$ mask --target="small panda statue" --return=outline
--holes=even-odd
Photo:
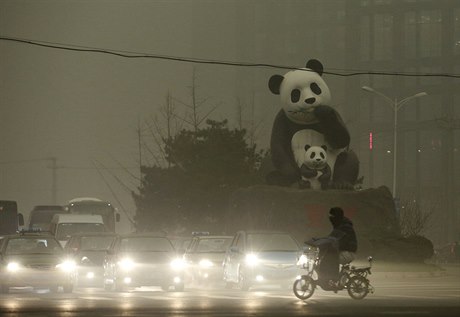
[[[299,182],[299,188],[303,189],[307,188],[316,189],[327,189],[329,183],[331,179],[331,169],[327,161],[327,145],[318,146],[306,144],[305,146],[305,150],[303,162],[300,167],[301,179]]]

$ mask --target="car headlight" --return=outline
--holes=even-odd
[[[8,272],[13,272],[11,273],[17,272],[20,268],[20,267],[19,263],[15,262],[9,262],[6,267]]]
[[[173,270],[181,270],[185,268],[185,261],[182,259],[178,258],[171,261],[170,265]]]
[[[76,265],[75,261],[69,260],[65,260],[65,261],[57,265],[56,266],[56,267],[65,272],[72,272],[76,269]]]
[[[254,266],[258,264],[259,260],[257,255],[251,253],[246,255],[245,260],[246,264],[250,266]]]
[[[199,266],[203,268],[209,268],[215,265],[214,264],[212,261],[211,261],[207,259],[203,259],[199,262]]]
[[[125,271],[129,271],[133,269],[135,265],[135,264],[131,259],[127,258],[126,258],[119,261],[118,260],[118,265],[121,269]]]

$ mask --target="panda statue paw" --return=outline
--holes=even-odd
[[[326,120],[333,117],[334,115],[334,111],[332,107],[325,105],[319,105],[314,108],[314,115],[321,120]]]
[[[309,181],[307,180],[303,180],[303,179],[299,181],[298,185],[299,189],[310,189],[311,187],[311,185]]]

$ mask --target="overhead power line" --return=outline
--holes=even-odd
[[[310,71],[298,67],[261,63],[237,62],[218,60],[202,59],[176,56],[134,52],[128,51],[108,49],[67,44],[41,41],[3,36],[0,36],[0,41],[8,41],[37,46],[54,49],[70,51],[92,53],[107,54],[125,58],[140,58],[166,60],[180,62],[200,64],[222,65],[240,67],[252,67],[271,68],[293,70],[299,70]],[[341,72],[324,70],[323,73],[335,76],[347,77],[363,75],[397,76],[414,77],[435,77],[460,78],[460,74],[446,73],[419,73],[399,72],[348,70],[341,70]]]

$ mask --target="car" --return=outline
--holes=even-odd
[[[7,235],[0,238],[0,291],[3,293],[8,293],[11,287],[45,287],[50,289],[50,291],[57,291],[60,286],[65,293],[71,293],[74,287],[75,281],[75,275],[76,263],[71,259],[67,258],[62,247],[53,235],[48,233],[22,232],[17,234]]]
[[[172,286],[175,291],[184,291],[184,276],[185,262],[176,251],[172,243],[168,238],[161,234],[151,233],[135,233],[133,234],[119,235],[113,243],[104,262],[104,289],[109,290],[123,291],[128,288],[144,286],[159,286],[167,292]]]
[[[110,232],[96,232],[92,233],[83,233],[72,235],[64,248],[67,254],[73,258],[77,265],[77,285],[82,286],[103,287],[103,281],[104,271],[103,266],[104,260],[110,247],[117,237],[117,234]]]
[[[193,280],[199,284],[205,284],[211,282],[223,282],[223,261],[227,250],[234,236],[216,235],[207,235],[200,234],[193,237],[190,245],[184,255],[184,259],[186,262],[188,271]]]
[[[252,286],[259,285],[275,284],[279,285],[292,287],[293,283],[298,275],[300,275],[300,269],[297,263],[302,253],[302,248],[296,239],[290,233],[279,231],[239,231],[235,234],[230,246],[226,253],[223,265],[223,278],[228,289],[236,285],[242,290],[249,290]]]

